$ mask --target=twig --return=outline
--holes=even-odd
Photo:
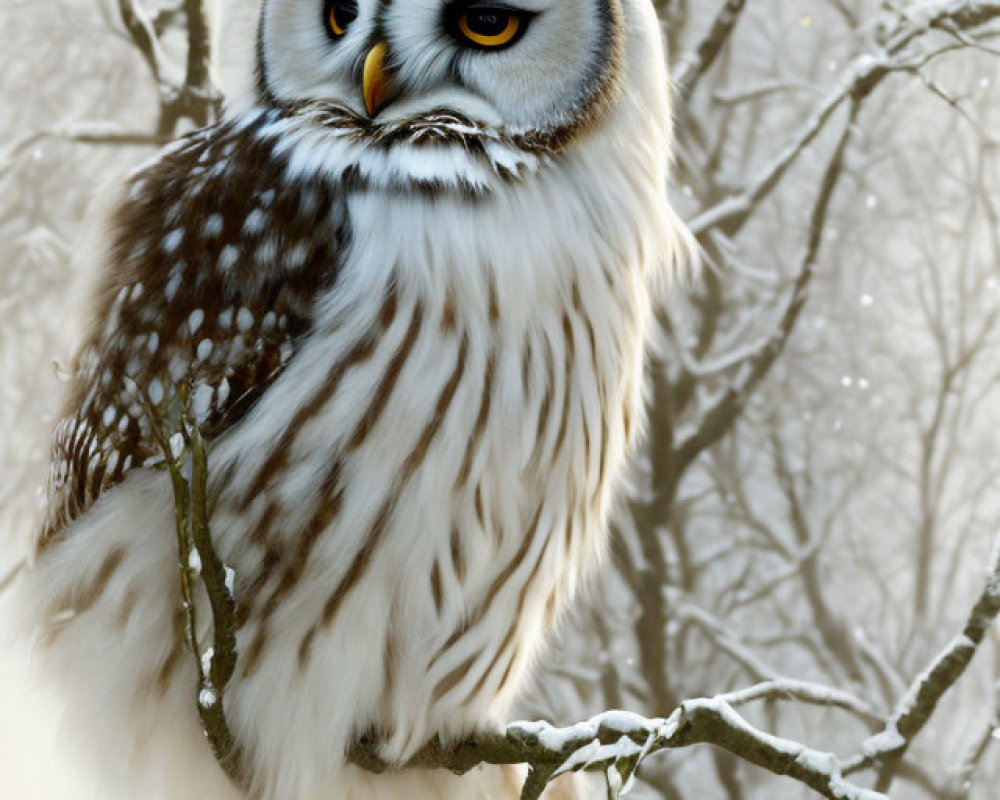
[[[160,104],[156,135],[169,137],[176,129],[181,120],[188,119],[200,127],[217,118],[221,109],[221,95],[212,83],[210,71],[211,57],[211,39],[203,0],[184,0],[181,15],[171,14],[159,20],[160,27],[142,6],[141,0],[118,0],[119,11],[126,31],[132,43],[141,54],[158,89]],[[180,70],[168,63],[161,40],[166,19],[174,19],[179,16],[184,20],[187,43],[183,83],[176,77],[169,77],[168,73],[180,74]]]
[[[217,697],[217,714],[214,708],[216,704],[209,702],[211,729],[208,737],[216,743],[216,754],[221,761],[235,758],[232,736],[226,724],[222,703],[223,694],[234,672],[237,658],[236,642],[237,610],[234,592],[235,573],[220,560],[210,534],[207,498],[208,464],[206,446],[196,423],[186,419],[182,427],[186,445],[190,451],[192,476],[190,493],[192,554],[197,552],[201,578],[207,593],[212,611],[213,631],[213,649],[203,654],[200,662],[204,689]],[[209,700],[207,693],[203,699]]]
[[[197,705],[204,733],[219,764],[234,783],[241,786],[243,777],[239,754],[225,716],[224,696],[236,664],[236,606],[233,590],[233,573],[219,558],[211,538],[207,502],[208,469],[206,447],[197,425],[187,416],[187,387],[176,386],[175,391],[181,405],[180,431],[169,431],[161,416],[148,399],[144,398],[147,417],[160,446],[173,488],[178,549],[178,561],[187,644],[195,660],[199,675]],[[212,612],[212,647],[202,650],[198,637],[196,583],[199,577],[206,592]],[[184,473],[189,468],[190,478]]]
[[[684,102],[689,102],[698,82],[713,64],[732,34],[746,4],[746,0],[726,0],[715,19],[709,32],[694,51],[685,60],[679,68],[675,83],[678,96]]]
[[[144,131],[122,129],[116,125],[100,122],[80,122],[34,132],[27,135],[14,142],[0,157],[0,179],[6,176],[17,159],[33,146],[46,139],[57,139],[84,144],[118,146],[153,146],[165,144],[169,141],[168,137]]]
[[[134,0],[119,0],[118,5],[123,24],[131,39],[133,44],[143,57],[155,82],[163,88],[164,84],[163,67],[165,59],[160,43],[159,36],[152,21],[139,4]]]
[[[747,689],[723,695],[723,699],[735,708],[758,700],[792,700],[807,704],[838,708],[852,713],[867,724],[875,726],[883,725],[886,719],[884,715],[864,701],[847,692],[835,688],[787,678],[782,678],[755,685]]]
[[[949,796],[956,799],[968,797],[976,771],[1000,728],[1000,713],[994,709],[994,713],[974,740],[953,778],[954,788]]]

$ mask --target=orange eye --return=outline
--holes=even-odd
[[[484,6],[468,8],[457,17],[457,32],[468,42],[483,49],[500,49],[513,43],[522,31],[524,19],[520,13],[506,8]]]
[[[332,38],[337,39],[343,36],[350,25],[358,16],[358,9],[356,0],[327,0],[326,7],[326,19],[327,29]]]

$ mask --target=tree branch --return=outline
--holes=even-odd
[[[219,559],[209,530],[207,448],[196,423],[188,414],[188,391],[185,385],[173,387],[181,406],[178,430],[171,430],[154,404],[133,385],[133,394],[141,396],[151,428],[158,441],[173,487],[178,548],[178,565],[187,644],[198,669],[198,689],[197,706],[204,733],[218,762],[228,777],[239,787],[244,780],[239,753],[226,719],[224,702],[225,691],[234,672],[237,656],[235,633],[237,626],[234,590],[235,573]],[[211,646],[203,649],[199,640],[197,584],[199,578],[207,595],[212,614]]]
[[[882,732],[868,741],[863,749],[863,753],[845,765],[844,774],[850,774],[874,766],[879,768],[877,787],[880,791],[888,791],[905,755],[916,736],[921,732],[933,714],[943,696],[964,674],[990,626],[1000,613],[1000,535],[994,545],[992,561],[986,584],[968,618],[962,633],[950,642],[933,661],[927,669],[916,678]]]
[[[789,142],[742,192],[727,198],[699,214],[688,225],[694,235],[700,236],[715,228],[723,228],[730,237],[740,230],[756,207],[774,190],[790,167],[823,130],[837,109],[849,98],[859,99],[868,95],[891,73],[903,71],[915,73],[929,61],[945,51],[941,50],[915,58],[908,58],[904,51],[915,40],[931,31],[947,25],[949,31],[964,31],[979,27],[1000,17],[1000,0],[970,3],[953,1],[930,3],[922,12],[920,21],[915,23],[907,20],[891,33],[882,54],[862,54],[852,62],[841,81],[823,100]]]
[[[778,775],[786,775],[814,789],[824,797],[845,800],[875,800],[884,796],[851,785],[842,778],[836,757],[760,731],[744,720],[724,697],[686,701],[667,719],[648,719],[622,711],[607,712],[588,721],[568,728],[556,728],[545,722],[513,722],[505,730],[449,746],[435,740],[420,751],[406,764],[407,768],[444,768],[462,774],[481,764],[530,764],[537,774],[547,776],[545,783],[571,771],[606,772],[613,769],[627,782],[646,757],[665,750],[710,743]],[[387,769],[370,743],[361,743],[351,751],[352,762],[377,773]],[[521,800],[535,800],[544,788],[529,780]]]
[[[18,158],[30,149],[46,139],[54,139],[91,145],[126,146],[156,146],[165,144],[169,141],[169,137],[145,131],[124,129],[116,125],[102,122],[78,122],[31,133],[15,141],[0,157],[0,180],[10,172]]]
[[[791,294],[774,334],[766,347],[761,348],[744,366],[744,377],[728,389],[716,403],[706,412],[696,432],[677,446],[678,460],[682,469],[708,448],[720,440],[730,428],[752,392],[767,375],[787,344],[806,302],[827,223],[827,212],[835,190],[839,183],[847,146],[854,132],[854,126],[861,107],[861,97],[854,97],[851,102],[849,114],[838,143],[825,172],[812,212],[808,240]]]
[[[165,58],[160,44],[159,35],[156,30],[153,22],[136,0],[118,0],[118,7],[122,22],[133,44],[143,57],[155,82],[159,85],[162,92],[165,84],[163,73]]]
[[[678,97],[686,103],[690,101],[699,80],[710,68],[728,41],[740,18],[747,0],[725,0],[724,5],[714,20],[709,32],[696,48],[684,61],[679,68],[675,84]]]

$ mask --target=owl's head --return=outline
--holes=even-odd
[[[530,159],[551,156],[600,124],[613,111],[637,48],[645,59],[663,61],[658,44],[633,39],[654,37],[655,19],[648,0],[265,0],[259,27],[257,63],[259,102],[351,139],[354,145],[395,155],[378,167],[358,165],[361,172],[374,172],[402,162],[401,152],[418,144],[427,150],[452,146],[452,161],[481,155],[496,170],[519,174]],[[646,6],[639,15],[634,7]]]
[[[380,123],[443,109],[491,124],[512,133],[561,131],[584,123],[613,89],[622,43],[622,18],[617,0],[266,0],[261,27],[258,63],[261,90],[281,104],[311,99],[337,102]]]

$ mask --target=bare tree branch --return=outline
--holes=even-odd
[[[729,429],[751,393],[766,376],[786,345],[805,305],[827,221],[827,211],[840,178],[847,145],[854,132],[854,125],[860,110],[862,94],[851,100],[850,111],[839,141],[824,175],[812,213],[808,242],[800,264],[796,281],[781,319],[767,347],[760,350],[746,365],[743,378],[724,392],[723,396],[704,414],[702,422],[697,431],[677,446],[678,461],[682,469],[707,448],[721,439]]]
[[[945,693],[954,686],[965,672],[989,628],[1000,612],[1000,536],[994,545],[994,553],[986,584],[967,620],[962,634],[955,638],[913,682],[883,731],[867,743],[862,754],[845,765],[844,773],[849,774],[874,766],[879,768],[877,787],[880,791],[888,791],[906,753],[915,738],[923,729],[933,714]]]
[[[145,61],[153,79],[163,91],[169,84],[165,84],[164,73],[165,56],[160,43],[160,37],[151,19],[137,0],[118,0],[118,6],[123,24],[133,44],[140,53]],[[178,87],[169,87],[175,90]]]
[[[91,145],[124,146],[156,146],[165,144],[169,141],[168,137],[145,131],[124,129],[117,125],[100,122],[80,122],[31,133],[15,141],[0,157],[0,179],[6,177],[23,154],[46,139],[54,139]]]
[[[216,551],[209,531],[207,448],[197,425],[188,415],[188,388],[183,385],[173,387],[182,406],[177,430],[172,430],[148,398],[133,385],[133,394],[141,397],[151,427],[160,445],[163,460],[172,482],[175,505],[175,518],[178,546],[178,567],[187,644],[199,672],[197,706],[204,733],[218,762],[228,777],[239,787],[243,781],[239,750],[227,723],[224,702],[226,689],[234,671],[237,657],[235,633],[237,626],[234,590],[235,573],[223,564]],[[211,647],[203,648],[199,639],[197,582],[200,578],[212,613]]]
[[[715,19],[708,34],[680,66],[675,83],[677,93],[683,102],[689,102],[699,80],[711,67],[729,39],[738,22],[747,0],[726,0]]]
[[[836,110],[849,98],[867,96],[891,73],[903,71],[916,73],[930,60],[953,48],[947,47],[915,58],[906,56],[906,48],[919,38],[932,30],[966,31],[980,27],[1000,16],[1000,2],[953,2],[926,3],[919,20],[906,20],[890,33],[882,55],[864,54],[853,61],[842,80],[826,97],[792,139],[745,190],[700,213],[688,226],[697,237],[713,228],[722,227],[730,237],[741,228],[750,215],[780,182],[789,168],[824,129]]]

